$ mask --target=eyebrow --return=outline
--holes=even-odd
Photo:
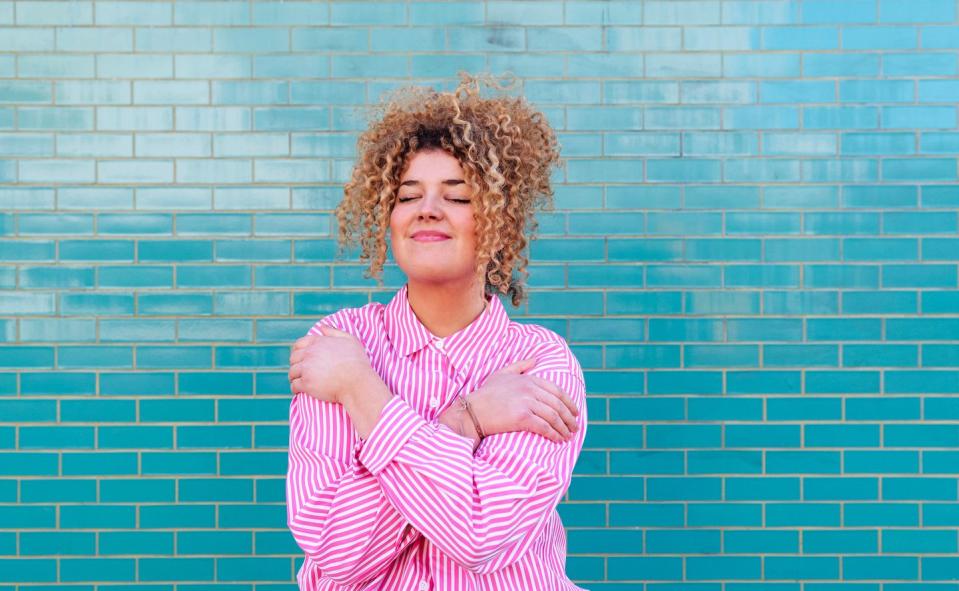
[[[462,179],[447,179],[442,181],[442,185],[453,186],[460,185],[466,182]],[[411,179],[401,183],[400,186],[415,186],[421,184],[419,180]]]

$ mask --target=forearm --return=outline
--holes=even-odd
[[[359,454],[359,459],[376,477],[393,506],[420,532],[454,561],[475,572],[488,572],[517,559],[534,540],[536,533],[565,488],[576,452],[570,445],[559,445],[528,433],[499,434],[499,445],[488,449],[483,458],[475,458],[472,443],[444,425],[426,421],[402,400],[394,397],[383,409],[381,417]],[[518,451],[527,457],[519,462]]]
[[[325,574],[341,584],[357,584],[374,576],[389,565],[400,552],[421,534],[409,529],[406,521],[387,500],[374,477],[354,458],[358,446],[353,442],[352,427],[341,405],[318,401],[305,394],[297,394],[291,402],[289,459],[286,485],[287,493],[287,524],[297,544],[318,564]]]
[[[389,388],[371,368],[370,371],[360,376],[354,381],[351,389],[341,394],[340,401],[349,416],[358,436],[362,439],[366,439],[378,421],[383,408],[393,395]]]
[[[341,400],[360,438],[366,439],[372,431],[379,419],[383,408],[393,395],[389,388],[377,374],[372,371],[356,380],[354,388],[344,394]],[[470,440],[474,453],[480,442],[480,439],[472,422],[467,413],[458,402],[456,402],[440,415],[437,420],[448,427],[456,434]]]
[[[470,440],[474,454],[479,445],[481,440],[466,410],[457,401],[438,417],[438,422],[445,425],[458,435]]]
[[[355,584],[372,579],[389,566],[406,547],[420,537],[420,533],[410,528],[407,521],[384,495],[377,481],[368,473],[358,478],[346,474],[337,488],[328,487],[314,498],[306,499],[295,514],[288,514],[288,526],[296,542],[320,567],[325,574],[341,585]]]

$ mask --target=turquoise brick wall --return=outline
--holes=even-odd
[[[559,132],[567,165],[556,174],[556,210],[541,216],[541,238],[532,245],[531,297],[512,317],[545,325],[566,336],[586,371],[591,425],[569,494],[559,508],[569,533],[569,575],[587,589],[667,591],[955,591],[959,572],[959,292],[957,288],[959,25],[956,0],[725,0],[410,2],[0,1],[0,591],[113,591],[292,590],[300,552],[284,528],[288,345],[328,311],[387,299],[405,280],[394,265],[380,291],[354,258],[334,261],[333,217],[363,121],[356,109],[399,83],[452,87],[457,70],[513,72]]]

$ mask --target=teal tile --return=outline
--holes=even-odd
[[[157,265],[101,265],[98,269],[98,286],[103,287],[110,287],[173,288],[173,267]]]
[[[158,505],[145,505],[140,508],[140,520],[139,525],[141,529],[197,528],[215,528],[215,505],[190,504],[174,505],[156,504]]]
[[[94,427],[45,426],[22,426],[19,430],[19,449],[92,449],[94,445]]]
[[[20,535],[21,555],[28,556],[59,555],[90,555],[95,554],[96,541],[94,532],[25,532]]]
[[[134,528],[136,520],[136,507],[131,505],[108,505],[88,504],[86,505],[65,505],[60,508],[60,527],[64,529],[111,529]]]
[[[98,449],[151,449],[156,448],[169,449],[173,447],[173,428],[168,426],[98,426]]]

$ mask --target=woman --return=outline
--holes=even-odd
[[[541,326],[511,322],[495,293],[507,294],[518,307],[526,290],[513,271],[526,275],[524,227],[536,228],[533,205],[551,198],[550,170],[558,161],[557,141],[546,121],[521,98],[480,98],[478,79],[464,74],[453,94],[404,88],[385,105],[385,113],[358,139],[359,157],[338,212],[341,245],[358,241],[378,281],[386,255],[387,232],[395,260],[409,280],[388,302],[341,310],[323,319],[294,344],[289,375],[292,393],[287,491],[288,526],[307,557],[296,578],[303,590],[577,590],[564,573],[566,537],[555,507],[567,488],[587,427],[582,369],[561,336]]]

